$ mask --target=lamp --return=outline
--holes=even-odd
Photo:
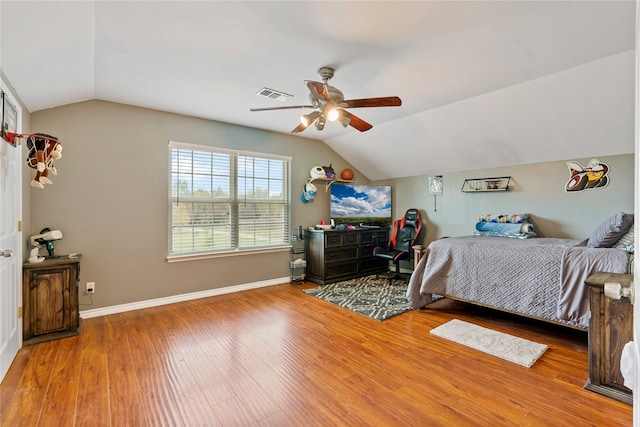
[[[436,176],[428,176],[428,193],[434,197],[434,212],[437,212],[437,208],[436,199],[437,195],[443,195],[443,175],[438,175]]]
[[[318,111],[314,111],[308,114],[304,115],[303,114],[300,118],[301,123],[306,127],[307,127],[311,124],[320,116],[320,112]]]
[[[323,114],[319,111],[314,111],[308,114],[303,115],[300,117],[300,121],[303,126],[307,127],[313,123],[317,118],[316,126],[318,130],[322,130],[324,128],[327,119],[330,121],[337,121],[341,123],[343,127],[347,127],[350,123],[350,118],[347,113],[343,110],[339,108],[332,108],[325,114]]]
[[[331,121],[338,121],[345,129],[349,125],[351,120],[347,112],[340,108],[331,108],[327,115],[327,119]]]
[[[342,114],[341,113],[338,119],[338,120],[342,125],[342,126],[346,128],[350,123],[351,119]]]
[[[328,113],[327,115],[327,119],[331,121],[335,121],[339,118],[340,114],[340,111],[336,108],[331,108]]]

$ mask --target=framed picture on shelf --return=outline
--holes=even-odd
[[[6,135],[7,132],[16,133],[17,131],[17,108],[10,102],[6,93],[2,91],[1,95],[2,97],[1,101],[2,105],[2,128],[1,135],[3,139],[4,139],[12,145],[15,145],[15,140],[10,140]]]

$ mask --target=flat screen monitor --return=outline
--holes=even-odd
[[[333,183],[331,187],[330,215],[337,225],[342,224],[357,226],[371,226],[390,227],[392,222],[391,207],[391,186],[377,185],[360,185],[348,183]]]

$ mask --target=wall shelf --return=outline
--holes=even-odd
[[[500,192],[509,191],[510,176],[505,176],[503,177],[491,177],[481,178],[465,179],[462,186],[461,191],[467,193],[494,192]]]
[[[324,183],[325,188],[325,192],[328,192],[330,187],[333,183],[356,183],[357,181],[350,180],[346,180],[331,178],[308,178],[305,183]]]

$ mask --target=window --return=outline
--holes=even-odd
[[[225,149],[182,143],[172,141],[169,145],[169,170],[170,174],[169,197],[169,257],[262,249],[289,245],[290,215],[289,166],[291,158],[266,154],[233,151]]]

